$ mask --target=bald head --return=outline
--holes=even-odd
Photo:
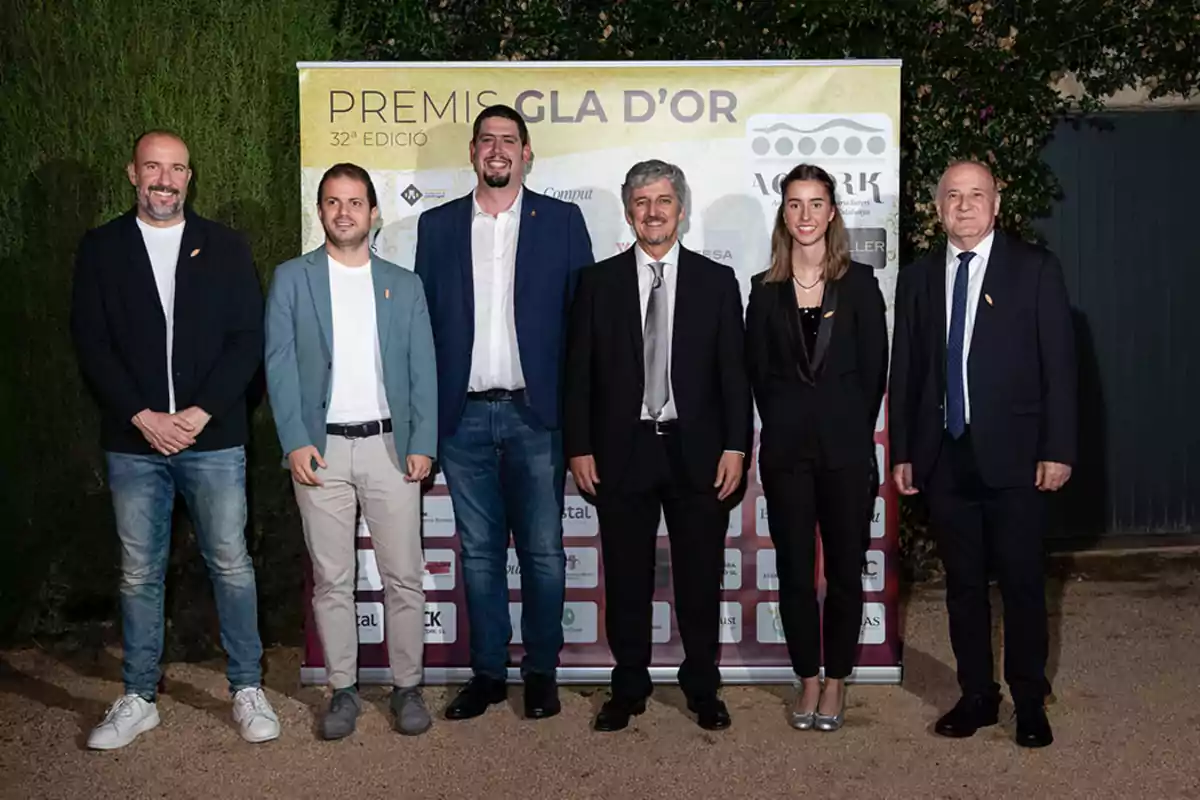
[[[951,243],[962,250],[971,250],[992,232],[1000,204],[1000,197],[994,175],[986,164],[975,161],[960,161],[951,164],[944,172],[938,182],[936,204],[939,218]]]
[[[192,174],[188,147],[178,135],[164,131],[151,131],[139,137],[135,143],[132,162],[127,166],[127,174],[137,193],[138,217],[147,224],[158,227],[168,227],[182,222],[187,191]]]

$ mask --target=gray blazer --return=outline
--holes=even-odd
[[[327,405],[331,396],[332,356],[332,313],[327,254],[323,246],[280,265],[274,272],[267,302],[265,360],[269,397],[278,435],[284,454],[311,444],[325,455]],[[396,451],[402,458],[415,453],[435,458],[437,443],[437,378],[432,330],[421,280],[415,273],[372,255],[372,274],[376,303],[376,317],[386,395],[391,415]]]

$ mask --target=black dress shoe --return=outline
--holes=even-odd
[[[554,676],[531,673],[524,678],[524,707],[525,717],[531,719],[542,719],[557,715],[561,710],[561,705]]]
[[[645,712],[646,708],[645,698],[637,699],[614,697],[606,701],[595,718],[593,727],[596,731],[607,732],[617,731],[627,727],[632,716],[639,715]]]
[[[445,719],[450,720],[465,720],[482,715],[490,705],[504,702],[507,695],[506,682],[485,676],[477,675],[469,680],[462,688],[454,699],[445,709]]]
[[[1019,705],[1016,710],[1016,741],[1019,746],[1029,748],[1039,748],[1049,746],[1053,741],[1052,730],[1043,706],[1039,704],[1029,705]]]
[[[697,715],[698,726],[706,730],[723,730],[729,728],[731,724],[731,718],[726,706],[716,695],[688,700],[688,709]]]
[[[963,695],[953,709],[939,719],[935,725],[934,731],[939,735],[954,738],[963,738],[973,736],[979,728],[998,724],[999,698],[975,695],[971,696]]]

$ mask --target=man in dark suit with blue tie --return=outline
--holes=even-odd
[[[506,697],[507,647],[511,638],[506,569],[510,530],[519,561],[521,578],[524,705],[527,718],[553,717],[560,709],[555,678],[561,646],[565,572],[562,526],[565,468],[560,426],[565,320],[578,270],[594,261],[586,225],[579,207],[524,189],[522,180],[533,156],[525,120],[511,107],[497,105],[484,109],[475,120],[469,154],[479,181],[473,193],[426,212],[419,219],[415,270],[424,282],[435,340],[439,395],[439,457],[455,509],[466,593],[473,677],[446,709],[447,720],[477,717]]]
[[[993,230],[1001,199],[991,170],[980,162],[954,162],[938,181],[937,210],[949,242],[901,271],[897,291],[889,418],[894,482],[902,495],[926,494],[946,575],[951,640],[963,698],[934,725],[937,734],[961,738],[998,721],[999,687],[993,678],[988,573],[998,576],[1004,607],[1004,674],[1016,708],[1018,745],[1043,748],[1054,740],[1044,709],[1048,642],[1043,553],[1047,493],[1057,491],[1069,480],[1077,442],[1077,368],[1071,313],[1059,262],[1051,253]]]

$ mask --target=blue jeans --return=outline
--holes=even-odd
[[[507,676],[507,647],[511,638],[506,567],[510,528],[521,569],[522,635],[525,654],[520,672],[554,676],[563,642],[562,621],[565,584],[565,556],[562,539],[562,522],[565,469],[560,432],[544,429],[523,402],[468,400],[456,432],[441,443],[441,460],[454,508],[460,541],[470,635],[470,663],[475,674],[502,680]]]
[[[124,646],[123,677],[126,691],[154,701],[159,680],[164,630],[164,583],[171,538],[171,518],[176,489],[182,493],[194,524],[198,544],[206,563],[214,588],[222,644],[228,656],[227,674],[231,691],[261,684],[262,647],[257,626],[257,602],[254,570],[246,548],[245,450],[241,446],[217,451],[185,451],[172,456],[105,453],[122,556],[121,602]]]

